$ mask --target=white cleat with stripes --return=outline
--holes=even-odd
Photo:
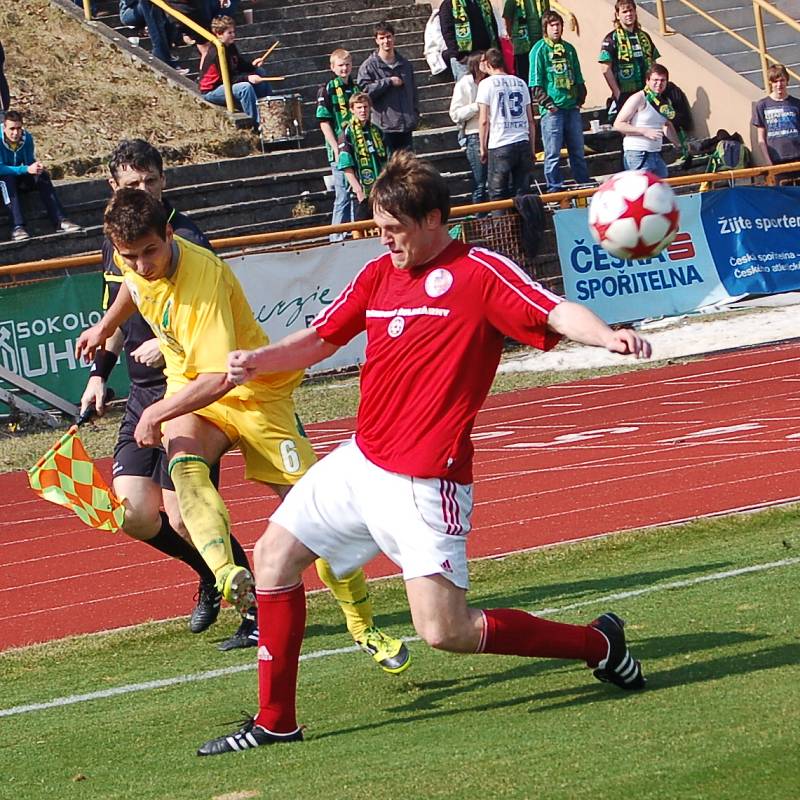
[[[295,742],[303,740],[302,728],[287,734],[273,733],[260,726],[256,725],[254,718],[247,718],[239,730],[229,735],[210,740],[200,747],[197,751],[198,756],[216,755],[231,752],[238,752],[266,745]]]
[[[607,657],[599,662],[593,673],[598,680],[612,683],[625,690],[639,690],[645,687],[646,681],[643,675],[640,662],[632,657],[627,647],[624,631],[625,621],[612,612],[607,612],[596,619],[590,624],[606,638],[609,647]]]

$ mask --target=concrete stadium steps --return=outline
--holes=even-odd
[[[188,213],[209,236],[225,236],[328,224],[334,195],[324,190],[324,178],[329,172],[324,148],[319,146],[300,150],[289,148],[250,157],[168,169],[166,197],[178,208]],[[39,205],[29,197],[25,198],[30,231],[36,238],[20,243],[7,242],[0,246],[0,263],[77,254],[98,249],[101,241],[100,217],[110,194],[106,181],[99,179],[60,184],[59,193],[69,217],[85,227],[81,233],[50,235],[49,223]],[[465,155],[458,149],[454,129],[450,127],[417,132],[414,138],[416,151],[425,153],[448,178],[455,205],[471,201],[471,178]],[[599,177],[614,173],[621,168],[619,137],[614,134],[589,135],[585,141],[595,152],[587,155],[590,173]],[[303,200],[316,207],[311,217],[295,218],[292,210]],[[533,173],[537,183],[543,185],[542,166],[540,162]],[[569,166],[564,163],[564,176],[570,178]]]
[[[678,0],[665,0],[665,9],[669,27],[688,38],[735,71],[759,87],[764,87],[758,53],[749,50],[740,42],[719,29]],[[693,0],[697,6],[756,46],[758,41],[754,21],[752,3],[733,0]],[[800,71],[800,38],[794,28],[764,12],[765,31],[768,48],[772,55],[796,71]],[[656,0],[640,0],[639,4],[643,9],[657,17]]]
[[[414,135],[414,151],[433,160],[448,179],[455,205],[471,202],[471,176],[464,153],[458,148],[456,132],[448,114],[453,82],[431,74],[422,56],[423,32],[430,8],[406,0],[393,7],[390,0],[348,0],[347,4],[333,0],[292,5],[271,0],[254,0],[254,24],[239,26],[239,44],[244,54],[259,54],[277,38],[282,42],[268,62],[271,74],[285,74],[288,79],[275,92],[301,94],[305,134],[298,149],[296,142],[271,143],[261,155],[167,168],[167,196],[176,207],[189,214],[209,236],[216,237],[328,224],[334,193],[325,191],[323,178],[329,173],[322,137],[315,116],[318,85],[329,78],[329,52],[343,43],[353,53],[356,67],[374,48],[373,28],[376,21],[388,17],[398,29],[398,48],[415,64],[422,115],[421,127]],[[23,243],[3,242],[11,232],[4,217],[0,217],[0,264],[96,251],[101,241],[100,219],[110,191],[104,179],[61,182],[58,189],[68,215],[86,228],[81,233],[53,235],[37,198],[24,197],[29,228],[35,238]],[[586,143],[593,152],[588,156],[590,173],[597,178],[614,173],[621,168],[620,138],[616,133],[586,134]],[[197,49],[190,46],[178,49],[186,65],[197,67]],[[293,217],[293,211],[301,200],[315,207],[309,216]],[[601,109],[586,109],[584,113],[584,130]],[[117,12],[116,0],[97,0],[100,7]],[[533,171],[537,185],[543,186],[541,161]],[[115,16],[101,18],[103,24],[114,26]],[[565,178],[570,178],[569,167],[563,164]]]

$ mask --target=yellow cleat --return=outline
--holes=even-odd
[[[217,572],[216,586],[224,599],[232,605],[243,615],[255,605],[255,581],[250,571],[243,567],[231,565]]]
[[[366,653],[372,656],[373,660],[385,671],[392,674],[400,674],[410,666],[411,660],[410,652],[403,641],[389,636],[376,627],[371,627],[366,630],[362,639],[356,639],[356,644]]]

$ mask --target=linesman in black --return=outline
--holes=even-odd
[[[125,533],[186,564],[197,573],[199,581],[196,605],[189,620],[189,630],[199,634],[216,621],[220,610],[221,597],[215,585],[215,577],[192,544],[181,518],[173,483],[168,475],[166,454],[162,448],[139,448],[134,439],[134,431],[144,409],[164,396],[166,384],[158,341],[142,316],[136,312],[97,353],[90,369],[90,376],[81,401],[81,412],[93,405],[100,416],[105,412],[106,384],[120,353],[124,349],[130,378],[130,392],[114,452],[112,472],[114,493],[125,498]],[[208,239],[187,216],[175,210],[162,195],[165,184],[162,157],[158,150],[142,139],[122,140],[111,155],[109,164],[111,189],[115,192],[123,188],[142,189],[163,202],[175,234],[205,248],[212,249]],[[113,260],[114,247],[106,237],[102,246],[104,285],[103,308],[107,308],[113,303],[123,279]],[[221,651],[258,645],[256,613],[254,607],[243,618],[237,631],[219,645]],[[250,570],[248,559],[239,542],[231,535],[235,563]],[[218,487],[219,464],[212,470],[212,478]]]

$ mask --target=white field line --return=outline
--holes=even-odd
[[[16,706],[0,710],[0,718],[62,707],[79,703],[115,697],[122,695],[213,679],[256,669],[256,664],[252,663],[196,673],[180,675],[169,678],[126,685],[78,695],[72,695],[42,702]],[[638,597],[658,592],[687,588],[706,583],[723,580],[793,565],[800,563],[800,557],[796,557],[729,570],[629,591],[613,593],[556,607],[548,607],[530,612],[542,616],[552,616],[575,609]],[[301,655],[300,660],[305,661],[360,651],[356,645],[347,647],[315,651]],[[419,637],[405,637],[406,642],[419,641]]]

